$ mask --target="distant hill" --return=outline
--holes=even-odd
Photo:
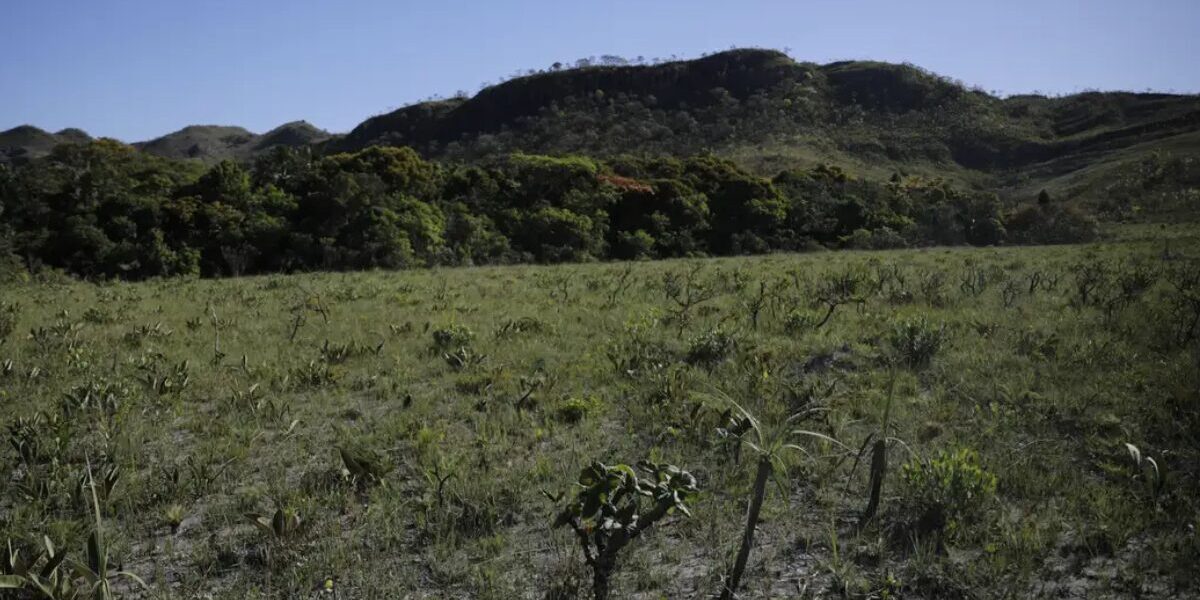
[[[176,132],[149,141],[134,143],[135,147],[152,154],[173,159],[192,159],[208,162],[215,162],[225,159],[243,160],[252,158],[274,146],[300,147],[318,143],[329,138],[330,134],[304,121],[295,121],[280,126],[259,136],[240,127],[224,126],[190,126]]]
[[[74,143],[90,141],[91,137],[81,130],[72,128],[65,129],[57,133],[50,133],[30,125],[23,125],[0,133],[0,164],[7,163],[21,163],[45,155],[56,146],[63,143]]]
[[[275,146],[300,147],[319,143],[331,138],[330,134],[304,121],[294,121],[262,134],[255,134],[241,127],[204,125],[189,126],[180,130],[152,140],[132,143],[134,147],[154,155],[179,160],[196,160],[206,163],[214,163],[224,159],[249,160]],[[58,144],[92,141],[91,136],[78,129],[66,129],[52,134],[32,126],[24,125],[0,133],[0,163],[21,163],[47,154]]]

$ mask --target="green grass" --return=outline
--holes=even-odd
[[[1170,260],[1163,260],[1163,229],[1115,229],[1105,245],[826,253],[643,263],[505,267],[95,284],[49,280],[0,290],[0,335],[8,313],[13,324],[0,346],[0,435],[37,444],[26,461],[6,439],[0,454],[0,537],[29,548],[45,536],[79,560],[95,516],[77,488],[88,459],[95,470],[111,565],[146,579],[148,591],[114,579],[115,593],[143,597],[308,597],[331,576],[340,597],[587,598],[589,577],[572,531],[551,527],[562,507],[541,494],[567,492],[591,461],[634,464],[642,458],[687,469],[699,480],[691,517],[669,516],[622,552],[613,597],[686,598],[715,594],[740,541],[755,462],[726,429],[727,396],[773,427],[798,410],[818,409],[795,427],[830,435],[855,451],[803,436],[768,490],[742,596],[1024,597],[1076,592],[1092,597],[1196,595],[1200,382],[1197,341],[1177,342],[1175,326],[1189,318],[1174,282],[1200,258],[1200,230],[1171,227]],[[867,502],[871,458],[854,456],[881,427],[894,373],[887,462],[879,514],[861,529],[857,519]],[[1162,484],[1128,455],[1127,442],[1161,467]],[[948,523],[931,527],[928,506],[943,506]],[[105,490],[99,474],[119,466],[115,487]],[[684,309],[688,289],[711,298]],[[1088,274],[1095,277],[1085,302],[1077,290]],[[756,329],[750,310],[765,289]],[[266,522],[277,512],[289,518],[276,529]],[[340,447],[356,458],[348,476]]]

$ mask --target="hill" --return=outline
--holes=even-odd
[[[347,151],[378,144],[411,146],[430,157],[472,161],[512,151],[610,156],[624,153],[684,155],[707,151],[729,156],[765,174],[800,165],[831,162],[855,171],[884,177],[895,171],[940,177],[1020,195],[1045,186],[1068,194],[1161,147],[1186,152],[1199,148],[1200,97],[1187,95],[1092,92],[1057,98],[1030,95],[1000,98],[910,65],[855,61],[819,65],[795,61],[781,52],[748,49],[723,52],[699,59],[646,66],[601,66],[543,72],[490,87],[471,98],[421,103],[366,120],[348,134],[327,143],[330,150]],[[1069,176],[1097,164],[1105,167],[1087,171],[1088,181],[1075,181]]]
[[[76,143],[89,141],[93,139],[85,132],[79,129],[69,128],[56,133],[51,133],[30,125],[22,125],[0,133],[0,164],[11,163],[19,164],[38,157],[43,156],[56,146],[63,143]]]
[[[134,146],[146,152],[167,158],[178,159],[194,159],[206,162],[215,162],[226,159],[244,160],[250,159],[275,146],[300,147],[320,142],[329,137],[328,133],[304,121],[295,121],[280,126],[264,134],[255,134],[240,127],[224,126],[190,126],[173,133],[145,142],[135,143]]]

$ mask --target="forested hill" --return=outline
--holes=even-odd
[[[856,172],[885,176],[895,171],[940,176],[975,186],[1031,194],[1045,186],[1065,194],[1086,183],[1064,177],[1087,166],[1101,166],[1095,177],[1153,150],[1186,152],[1200,149],[1200,96],[1093,92],[1057,98],[1028,95],[1003,99],[909,65],[854,61],[821,65],[794,61],[783,53],[766,50],[732,50],[693,60],[643,66],[613,64],[544,71],[487,88],[475,96],[417,104],[366,120],[347,135],[328,141],[328,150],[354,150],[377,144],[412,146],[427,157],[472,160],[514,151],[605,156],[627,153],[684,156],[713,150],[765,175],[802,164],[834,163]]]

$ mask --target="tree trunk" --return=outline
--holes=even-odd
[[[746,525],[741,545],[733,567],[722,591],[721,600],[732,600],[735,594],[747,563],[750,550],[753,544],[754,533],[764,499],[767,485],[772,469],[770,458],[766,456],[760,456],[757,468],[756,476],[748,509]]]
[[[887,468],[886,451],[886,442],[882,437],[873,444],[870,478],[870,494],[868,504],[864,511],[861,521],[865,523],[874,517],[879,506],[883,479]]]
[[[609,595],[610,587],[609,578],[613,567],[602,562],[597,562],[593,567],[593,594],[594,600],[607,600]]]

